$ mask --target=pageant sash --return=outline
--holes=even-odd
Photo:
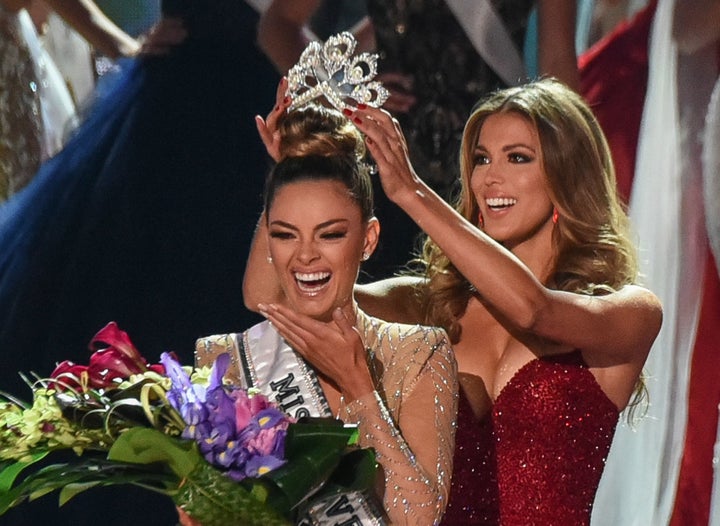
[[[239,365],[247,387],[256,388],[270,399],[276,401],[285,412],[296,418],[307,416],[332,416],[329,405],[314,371],[282,338],[269,322],[265,321],[252,327],[243,333],[238,340]],[[382,516],[382,512],[368,496],[359,492],[350,492],[319,501],[311,501],[302,519],[298,524],[302,526],[382,526],[386,524]]]
[[[490,0],[446,0],[446,3],[454,15],[478,53],[500,78],[509,86],[514,86],[520,83],[526,76],[524,63],[521,55],[507,30],[503,21],[494,9]]]

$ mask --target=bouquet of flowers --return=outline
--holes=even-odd
[[[171,354],[163,353],[159,364],[150,365],[113,321],[95,335],[91,343],[92,354],[86,366],[62,361],[48,378],[25,378],[33,393],[33,404],[27,404],[6,393],[0,403],[0,512],[59,489],[59,505],[89,488],[117,484],[134,484],[169,496],[181,510],[204,526],[235,524],[266,525],[293,523],[308,500],[342,492],[368,489],[374,481],[376,466],[374,451],[357,447],[357,428],[332,419],[304,419],[296,422],[260,393],[230,385],[223,378],[229,364],[229,355],[221,355],[210,369],[183,367]],[[61,450],[72,450],[78,455],[70,462],[47,464],[47,457]]]

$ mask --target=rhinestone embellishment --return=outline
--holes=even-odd
[[[387,99],[390,92],[378,81],[371,80],[377,75],[377,54],[365,52],[353,57],[357,43],[352,33],[344,32],[328,38],[324,44],[315,41],[310,43],[303,52],[298,63],[289,70],[287,95],[292,99],[290,110],[300,107],[312,100],[322,96],[333,106],[340,111],[347,108],[355,110],[359,103],[379,108]]]

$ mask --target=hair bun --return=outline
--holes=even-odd
[[[365,154],[365,147],[362,135],[356,127],[341,113],[334,109],[314,104],[310,104],[289,112],[281,122],[279,129],[281,137],[280,142],[280,154],[282,158],[313,155],[318,156],[329,156],[346,155],[355,159],[362,159]]]

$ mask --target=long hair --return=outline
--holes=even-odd
[[[635,248],[630,238],[628,217],[617,193],[615,174],[609,147],[596,119],[582,98],[557,80],[545,79],[524,85],[494,92],[476,105],[465,127],[460,156],[461,190],[455,203],[456,211],[476,225],[479,208],[470,187],[475,151],[481,128],[489,115],[512,112],[528,120],[536,129],[539,137],[548,194],[561,218],[553,230],[554,260],[549,285],[556,289],[592,295],[605,294],[635,281],[637,277],[637,258]],[[423,256],[428,282],[424,303],[426,322],[445,327],[455,342],[459,337],[459,319],[464,312],[471,294],[471,287],[436,244],[428,238],[424,243]]]

